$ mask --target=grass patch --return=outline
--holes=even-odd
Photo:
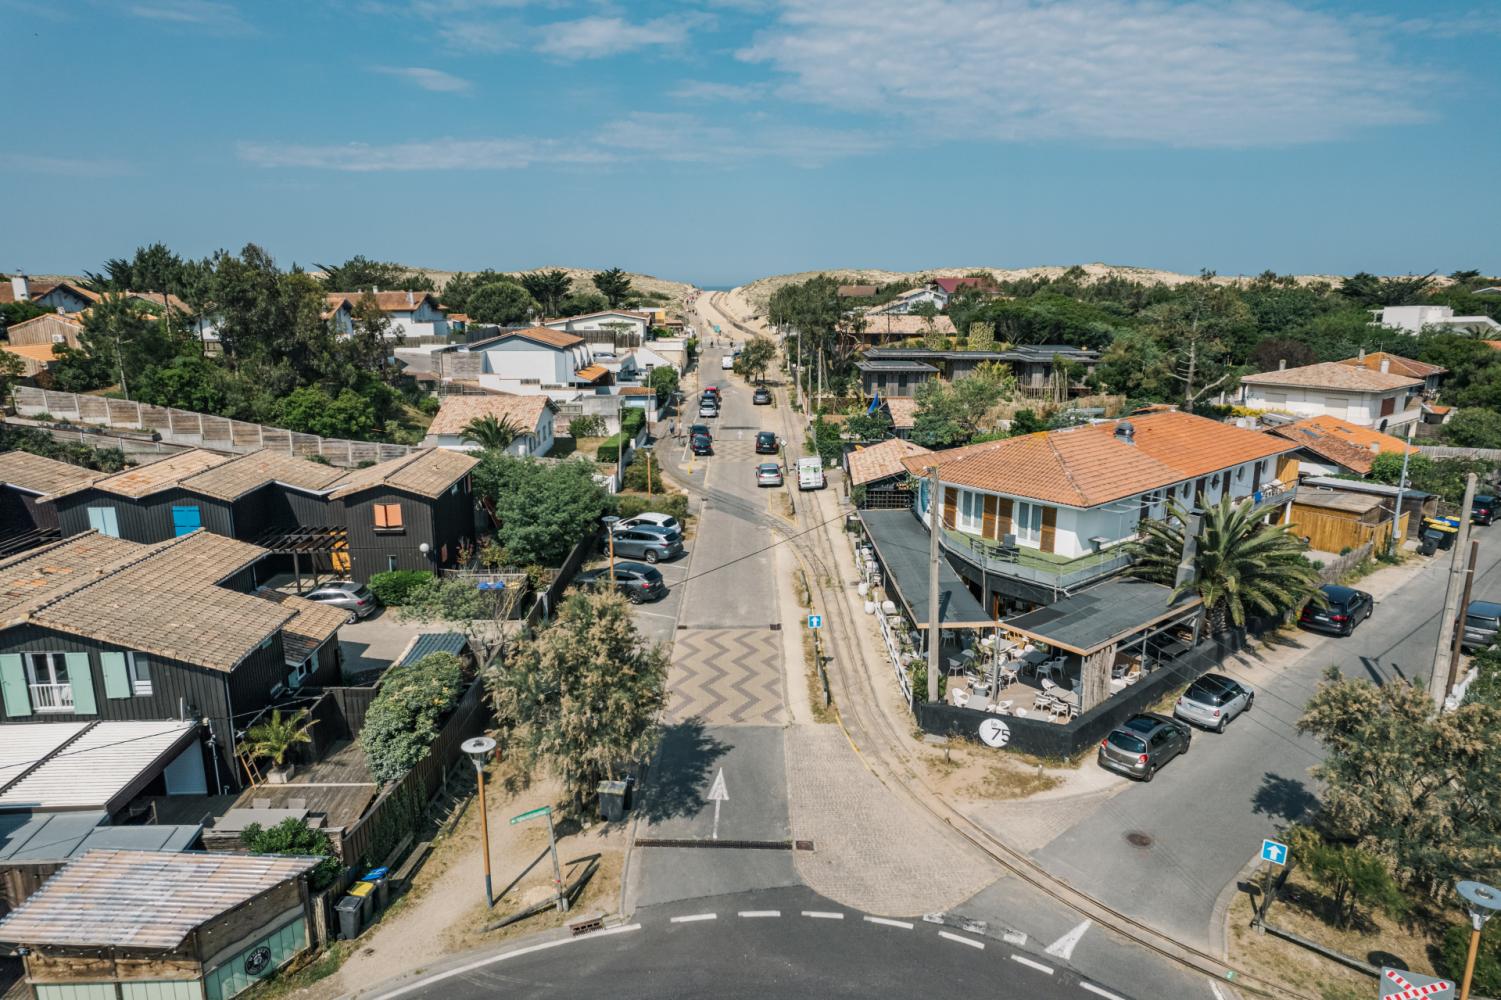
[[[978,799],[1021,799],[1056,787],[1063,781],[1058,776],[1046,773],[1040,765],[1023,769],[1015,766],[1009,760],[1001,759],[992,764],[982,777],[964,790],[966,796]]]
[[[811,591],[803,569],[799,568],[795,570],[794,579],[797,603],[803,608],[811,609],[813,605]]]
[[[805,674],[811,708],[814,721],[820,724],[834,722],[832,699],[827,707],[824,702],[824,688],[819,672],[814,639],[814,632],[805,628],[802,632],[802,643],[805,666]]]
[[[780,508],[777,512],[784,518],[791,522],[795,522],[795,511],[794,502],[789,494],[784,490],[777,493],[777,497],[776,506]]]
[[[241,995],[249,1000],[279,1000],[299,992],[337,973],[346,959],[353,953],[359,942],[340,940],[332,943],[329,947],[277,972],[264,980],[254,984]]]

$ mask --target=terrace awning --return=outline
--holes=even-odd
[[[342,527],[304,527],[295,529],[277,528],[269,529],[253,540],[253,544],[278,554],[332,553],[338,551],[347,551],[348,531]]]
[[[1001,622],[1001,627],[1028,638],[1083,656],[1087,656],[1139,633],[1196,612],[1203,602],[1197,595],[1186,595],[1175,601],[1170,600],[1173,588],[1141,580],[1124,579],[1109,581],[1047,606]]]
[[[858,513],[885,569],[887,587],[896,593],[917,629],[927,629],[930,623],[929,594],[929,536],[925,527],[909,509],[892,510],[863,510]],[[994,628],[997,622],[983,608],[945,558],[939,557],[939,628]]]

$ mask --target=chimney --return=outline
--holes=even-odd
[[[1114,436],[1116,440],[1130,445],[1134,445],[1134,427],[1129,420],[1122,420],[1117,422],[1114,429]]]
[[[414,306],[415,302],[412,290],[407,290],[407,303],[409,307]]]
[[[1279,360],[1279,371],[1285,371],[1287,367],[1287,363],[1285,358]]]
[[[381,290],[378,285],[373,285],[373,294],[379,294]]]
[[[29,281],[28,276],[23,273],[17,273],[10,278],[12,290],[14,301],[30,301]]]
[[[1363,361],[1366,356],[1366,351],[1364,347],[1360,347],[1357,360]]]
[[[1390,359],[1384,357],[1380,364],[1380,369],[1381,373],[1389,373],[1390,367]]]

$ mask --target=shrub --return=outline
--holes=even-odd
[[[424,414],[430,416],[436,415],[441,406],[441,400],[435,396],[424,396],[417,402],[417,409]]]
[[[1490,922],[1482,932],[1472,982],[1473,990],[1482,995],[1494,995],[1501,990],[1501,928]],[[1467,921],[1452,925],[1445,934],[1441,950],[1442,958],[1438,971],[1454,979],[1462,976],[1467,959],[1471,928]]]
[[[633,407],[623,409],[621,417],[621,427],[623,431],[633,438],[646,424],[646,414],[644,410]]]
[[[595,415],[583,415],[572,418],[569,427],[569,434],[576,439],[581,438],[601,436],[605,429],[605,423],[602,417]]]
[[[649,463],[644,454],[635,457],[624,474],[623,490],[646,492],[650,490],[657,493],[666,492],[664,481],[661,474],[661,463],[654,455]],[[650,471],[650,485],[648,485],[648,467]]]
[[[425,757],[440,728],[442,720],[458,701],[464,682],[462,661],[448,653],[434,653],[412,664],[393,667],[382,678],[380,693],[371,704],[359,740],[372,775],[378,783],[397,780]]]
[[[316,856],[322,859],[309,871],[309,886],[315,892],[326,888],[336,880],[343,866],[328,836],[324,831],[311,829],[301,820],[289,818],[268,829],[252,822],[241,832],[241,842],[253,854],[270,854]]]
[[[604,463],[617,463],[620,459],[620,453],[629,437],[624,431],[611,436],[601,443],[596,454],[597,461]]]
[[[385,606],[399,606],[407,603],[413,591],[429,582],[432,578],[432,572],[421,570],[397,570],[373,574],[368,582],[369,588]]]
[[[679,493],[648,495],[644,493],[621,493],[616,495],[616,507],[618,515],[623,518],[630,518],[646,512],[658,512],[672,516],[682,523],[686,523],[688,512],[687,495]]]

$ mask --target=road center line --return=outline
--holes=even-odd
[[[839,912],[815,911],[802,911],[802,916],[809,918],[820,919],[831,919],[840,920],[844,919],[844,914]]]
[[[908,922],[885,918],[866,915],[862,917],[864,921],[879,925],[895,927],[908,930],[912,929],[914,925]]]
[[[670,923],[687,923],[717,919],[717,913],[701,913],[692,915],[676,916],[670,919]]]
[[[756,911],[739,911],[738,916],[742,918],[752,919],[757,918],[777,918],[781,916],[780,910],[758,910]]]
[[[982,950],[986,947],[984,943],[946,931],[939,931],[939,936],[948,940],[967,945],[978,950]]]
[[[638,931],[642,926],[638,923],[595,931],[580,937],[572,937],[539,943],[473,962],[448,971],[420,979],[399,989],[380,995],[376,1000],[391,1000],[442,981],[461,976],[480,968],[514,958],[563,946],[628,932]]]
[[[1088,982],[1079,982],[1080,988],[1095,994],[1108,1000],[1125,1000],[1118,995],[1105,990]]]
[[[1037,962],[1022,956],[1012,954],[1011,959],[1018,963],[1045,973],[1049,975],[1053,975],[1055,970],[1051,967]]]

